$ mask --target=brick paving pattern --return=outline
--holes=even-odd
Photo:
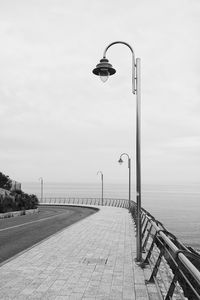
[[[136,249],[135,229],[131,216],[126,209],[122,208],[108,207],[101,207],[100,211],[74,224],[37,245],[15,258],[6,263],[0,267],[0,299],[14,299],[18,300],[31,299],[64,300],[93,299],[106,300],[110,299],[117,300],[133,300],[158,299],[154,285],[145,285],[145,272],[135,263]]]

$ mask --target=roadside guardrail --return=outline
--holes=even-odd
[[[187,247],[182,243],[171,233],[165,228],[163,224],[154,218],[149,212],[142,208],[141,222],[142,224],[142,241],[143,261],[141,264],[141,268],[149,268],[149,279],[145,282],[148,284],[154,282],[156,285],[160,295],[160,298],[165,300],[174,299],[187,299],[195,300],[200,299],[200,254],[191,247]],[[136,224],[137,214],[136,204],[132,200],[131,207],[131,212]]]
[[[69,197],[65,198],[61,197],[47,197],[49,198],[44,198],[43,197],[42,202],[40,198],[40,203],[43,204],[68,204],[87,205],[95,205],[102,206],[102,203],[103,201],[103,206],[112,206],[117,207],[128,208],[128,200],[126,199],[121,199],[105,198],[102,200],[102,198],[92,198],[84,197],[86,198]]]

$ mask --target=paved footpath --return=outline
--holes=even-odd
[[[27,251],[11,260],[0,267],[0,299],[54,299],[58,300],[99,299],[105,300],[110,299],[116,300],[121,299],[125,300],[132,299],[142,300],[149,299],[154,300],[158,299],[157,293],[154,285],[145,285],[145,272],[135,263],[136,249],[135,229],[131,216],[126,209],[122,208],[108,207],[101,207],[100,211],[72,225],[31,248]]]

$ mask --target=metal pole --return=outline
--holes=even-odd
[[[127,153],[124,153],[120,155],[120,158],[118,162],[120,163],[124,162],[122,160],[122,158],[124,155],[127,156],[128,160],[129,178],[129,186],[128,184],[129,188],[129,212],[130,212],[131,196],[131,159]]]
[[[41,177],[39,178],[41,185],[41,203],[43,199],[43,178]]]
[[[128,46],[132,53],[132,90],[133,94],[136,94],[136,188],[137,210],[137,223],[136,221],[137,229],[137,237],[136,241],[137,245],[136,247],[137,251],[137,255],[136,259],[138,262],[142,260],[142,242],[141,237],[142,239],[141,228],[141,147],[140,143],[141,139],[141,93],[140,62],[140,58],[136,58],[136,65],[135,62],[135,55],[133,49],[128,43],[121,41],[117,41],[112,43],[111,43],[107,46],[105,50],[104,49],[103,57],[106,58],[106,54],[108,49],[112,46],[116,44],[123,44],[127,46]],[[136,81],[136,86],[135,83],[135,79]]]
[[[129,175],[129,213],[131,209],[131,160],[129,157],[128,161]]]
[[[102,207],[103,205],[103,173],[101,174],[102,184]]]
[[[102,207],[103,205],[103,173],[100,171],[98,171],[97,174],[97,176],[100,172],[101,176],[101,197]]]
[[[136,178],[137,176],[136,182],[136,186],[137,206],[137,256],[136,260],[141,262],[142,256],[142,250],[141,229],[141,74],[140,70],[141,66],[141,62],[139,57],[136,60],[136,91],[137,89],[136,96]]]
[[[43,200],[43,179],[41,179],[41,203]]]

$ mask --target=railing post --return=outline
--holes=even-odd
[[[156,277],[158,270],[159,266],[161,262],[162,257],[164,253],[164,248],[162,248],[160,252],[155,265],[149,280],[148,279],[148,283],[150,283],[154,282],[154,277]]]

